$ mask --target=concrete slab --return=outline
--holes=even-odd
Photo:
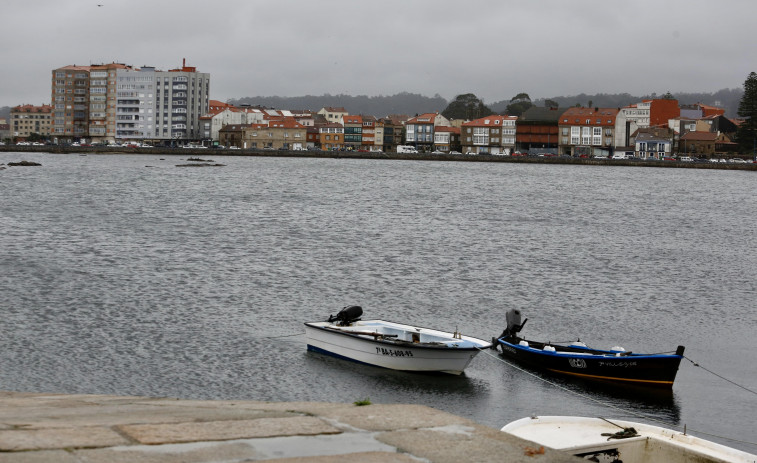
[[[297,461],[314,461],[310,458],[322,461],[362,461],[362,455],[373,458],[384,457],[373,461],[415,461],[419,460],[395,459],[391,456],[398,454],[395,448],[376,440],[372,434],[364,433],[346,433],[334,435],[298,436],[252,439],[217,442],[203,442],[157,445],[142,445],[113,447],[105,449],[81,450],[73,452],[82,462],[93,463],[131,463],[137,461],[141,463],[198,463],[221,462],[225,463],[256,460]]]
[[[229,440],[247,438],[300,435],[336,434],[342,431],[315,417],[302,416],[286,418],[265,418],[249,420],[234,420],[191,423],[133,425],[118,426],[122,433],[143,444],[157,444],[187,442]]]
[[[43,451],[8,453],[0,453],[0,462],[5,463],[49,463],[53,462],[58,463],[82,463],[79,459],[70,452],[62,450],[47,450]]]
[[[37,429],[28,430],[18,429],[0,431],[0,451],[12,451],[90,447],[103,447],[128,444],[129,442],[126,438],[109,428],[103,427],[77,427],[73,428]]]
[[[568,455],[536,445],[454,415],[419,405],[379,404],[364,406],[341,403],[226,401],[183,400],[167,398],[127,397],[94,395],[31,394],[0,391],[0,463],[76,462],[81,463],[239,463],[260,460],[275,460],[282,463],[319,462],[412,462],[441,463],[465,461],[557,462],[580,461]]]
[[[435,463],[458,463],[462,461],[474,461],[478,463],[505,463],[574,462],[578,460],[567,454],[535,445],[494,430],[489,431],[480,427],[473,427],[453,425],[432,429],[397,431],[382,433],[377,436],[377,440],[396,447],[401,451]]]

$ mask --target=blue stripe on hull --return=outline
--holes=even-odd
[[[307,346],[307,350],[317,353],[326,355],[343,360],[345,360],[364,365],[367,365],[376,367],[385,368],[378,365],[368,363],[356,360],[352,358],[340,355],[333,352],[322,349],[308,344]]]

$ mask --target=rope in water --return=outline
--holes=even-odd
[[[602,401],[585,394],[573,390],[548,380],[536,374],[526,370],[506,360],[499,355],[495,355],[491,353],[486,349],[478,348],[478,350],[507,365],[542,381],[553,386],[603,406],[647,420],[664,426],[670,428],[679,428],[680,426],[665,422],[650,416],[617,406],[607,402]],[[740,443],[757,447],[757,442],[752,442],[709,433],[702,431],[688,429],[688,431],[713,437]]]
[[[754,394],[757,394],[757,392],[737,383],[726,378],[702,366],[688,357],[684,356],[684,358],[690,362],[695,366],[701,368],[710,373],[734,385]]]
[[[263,338],[269,339],[280,338],[298,336],[306,334],[303,331],[302,333],[298,333],[286,335],[276,336],[267,336]]]

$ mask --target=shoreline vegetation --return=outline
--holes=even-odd
[[[732,170],[744,170],[757,171],[757,163],[657,161],[628,159],[624,160],[582,158],[563,156],[524,156],[449,154],[339,151],[275,150],[233,150],[206,148],[166,148],[162,147],[148,148],[106,147],[99,146],[79,147],[49,145],[41,146],[27,146],[7,145],[0,147],[0,152],[96,155],[138,155],[187,156],[190,161],[193,155],[205,155],[239,157],[326,158],[337,159],[365,159],[388,160],[431,161],[464,162],[510,162],[519,163],[630,166]]]

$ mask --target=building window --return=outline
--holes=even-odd
[[[570,144],[574,145],[578,145],[580,142],[580,130],[581,128],[577,126],[572,126],[571,129],[571,142]]]
[[[584,145],[589,145],[591,142],[591,127],[587,127],[585,126],[580,129],[582,129],[581,134],[581,144]]]

